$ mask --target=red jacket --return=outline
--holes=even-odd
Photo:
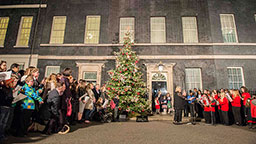
[[[248,93],[242,93],[242,97],[244,98],[243,103],[243,105],[245,105],[248,98],[251,98],[251,95]]]
[[[235,96],[237,97],[233,98],[233,102],[232,100],[231,104],[234,108],[235,107],[241,107],[241,98],[239,96]],[[232,97],[233,97],[233,96],[232,95]]]
[[[204,111],[206,112],[210,112],[211,110],[211,108],[209,106],[204,106]],[[203,103],[206,105],[207,104],[206,100],[203,100]],[[208,101],[209,101],[209,100],[208,99]]]
[[[229,102],[226,97],[224,97],[222,103],[220,100],[219,103],[220,101],[220,106],[222,111],[228,111],[229,109]]]
[[[250,103],[251,103],[251,114],[252,118],[256,118],[256,105],[253,105],[252,103],[252,99]]]

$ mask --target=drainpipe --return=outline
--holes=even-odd
[[[41,11],[41,8],[42,0],[40,0],[39,8],[37,16],[36,23],[34,30],[34,35],[33,36],[32,43],[30,53],[28,65],[28,68],[31,64],[32,58],[32,56],[34,52],[35,43],[36,43],[37,30],[39,22],[40,15]]]

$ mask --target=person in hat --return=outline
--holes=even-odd
[[[4,85],[1,85],[0,88],[0,112],[1,110],[0,117],[0,143],[2,142],[5,137],[5,132],[7,126],[8,128],[8,124],[12,123],[7,121],[13,119],[10,119],[10,115],[13,98],[13,93],[12,91],[15,87],[17,83],[17,79],[16,77],[12,77],[9,79],[4,81]]]

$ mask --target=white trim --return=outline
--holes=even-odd
[[[29,54],[25,55],[9,55],[1,54],[0,57],[11,58],[28,58],[31,56]],[[38,54],[34,54],[33,53],[32,58],[38,58],[39,55]]]
[[[158,60],[165,59],[184,60],[196,59],[200,60],[217,59],[241,59],[254,60],[256,59],[256,55],[138,55],[139,59],[154,59]],[[68,60],[113,60],[117,57],[115,56],[70,56],[63,56],[45,55],[40,55],[39,54],[38,59],[49,59]]]
[[[133,45],[138,46],[256,46],[256,43],[136,43]],[[70,44],[65,43],[67,44],[40,44],[41,47],[49,47],[53,46],[58,47],[73,47],[90,46],[104,47],[107,46],[123,46],[123,44],[86,44],[82,43]]]
[[[0,9],[7,9],[22,8],[41,8],[39,7],[43,8],[46,8],[47,6],[47,4],[40,4],[42,5],[38,4],[22,4],[18,5],[0,5]]]

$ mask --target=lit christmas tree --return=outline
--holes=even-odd
[[[138,66],[135,64],[137,64],[139,60],[135,52],[131,50],[133,43],[131,43],[130,36],[129,38],[130,34],[129,32],[125,34],[123,47],[121,48],[119,52],[115,53],[117,57],[116,58],[116,68],[113,70],[109,70],[109,74],[111,78],[107,83],[107,87],[106,85],[108,95],[111,99],[117,96],[119,96],[119,110],[128,112],[129,116],[134,116],[137,114],[141,114],[145,112],[148,112],[150,107],[149,102],[149,101],[145,99],[146,92],[147,90],[145,84],[142,79],[142,74],[139,70]]]

